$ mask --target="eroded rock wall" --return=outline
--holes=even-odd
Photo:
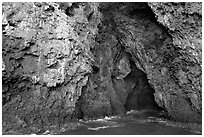
[[[171,116],[178,120],[190,121],[194,121],[201,122],[202,108],[202,67],[201,69],[202,61],[202,3],[195,3],[149,3],[150,8],[151,7],[157,18],[158,23],[159,22],[168,29],[168,33],[172,36],[172,47],[175,49],[173,54],[169,53],[171,60],[168,64],[168,66],[163,65],[166,63],[161,63],[161,71],[160,75],[165,79],[156,78],[156,79],[151,76],[151,82],[157,90],[155,96],[157,101],[159,105],[166,107]]]
[[[88,79],[88,75],[93,71],[91,65],[94,59],[89,49],[93,46],[95,34],[97,33],[98,16],[97,7],[97,3],[42,3],[34,2],[36,3],[3,3],[3,36],[2,51],[4,67],[3,74],[3,126],[7,127],[4,129],[14,128],[18,128],[19,124],[18,121],[24,121],[24,126],[32,124],[42,127],[51,124],[61,124],[67,121],[78,118],[75,115],[75,105],[78,99],[81,95],[82,87],[86,85]]]
[[[155,99],[158,105],[167,111],[172,118],[180,121],[201,122],[202,105],[201,80],[202,73],[201,66],[201,47],[202,49],[201,40],[201,26],[202,22],[201,7],[201,3],[150,3],[147,5],[144,3],[116,3],[103,6],[107,21],[105,22],[111,22],[109,25],[112,31],[122,44],[127,53],[131,53],[132,56],[137,68],[144,72],[147,76],[148,81],[151,85],[155,92]]]
[[[202,49],[201,44],[201,26],[202,22],[201,3],[69,3],[65,3],[3,3],[2,34],[2,52],[3,62],[2,67],[3,91],[2,95],[3,99],[3,129],[6,130],[22,128],[32,125],[32,131],[37,130],[35,126],[42,128],[50,124],[61,124],[79,118],[90,118],[101,117],[123,113],[127,110],[134,109],[163,109],[174,119],[180,121],[197,122],[201,122],[202,103],[201,80],[202,73],[201,68],[202,59],[201,54]]]

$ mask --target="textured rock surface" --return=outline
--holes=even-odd
[[[148,77],[153,80],[149,83],[152,83],[156,89],[156,93],[155,96],[158,104],[167,108],[170,115],[176,119],[180,120],[189,121],[194,121],[201,122],[202,104],[202,67],[201,69],[202,61],[202,3],[149,3],[149,4],[156,16],[158,21],[168,29],[168,31],[172,38],[172,47],[174,48],[173,52],[168,55],[172,58],[166,67],[164,62],[159,70],[163,73],[159,74],[165,79],[152,78],[155,76]]]
[[[44,125],[53,124],[62,124],[68,120],[76,118],[75,113],[75,105],[81,93],[82,87],[86,85],[88,78],[88,74],[92,72],[91,63],[93,59],[90,52],[90,48],[93,42],[95,33],[97,32],[97,18],[92,17],[92,21],[86,17],[96,8],[95,3],[87,4],[89,3],[61,3],[60,5],[55,3],[3,3],[3,52],[2,50],[4,66],[3,79],[3,119],[4,125],[9,125],[5,122],[13,123],[13,126],[18,128],[15,124],[20,125],[14,121],[17,121],[17,117],[26,123],[40,126],[41,129]],[[98,14],[96,10],[94,14]]]
[[[127,3],[118,3],[116,4],[103,4],[104,12],[103,14],[106,18],[106,23],[110,23],[106,26],[111,26],[110,28],[113,35],[118,37],[119,41],[127,52],[131,53],[133,59],[137,67],[147,75],[148,82],[150,83],[155,92],[155,99],[158,105],[168,111],[169,115],[175,119],[175,120],[197,122],[201,122],[202,103],[201,82],[201,37],[201,3],[178,3],[180,4],[172,3],[149,3],[149,6],[143,3],[137,3],[133,4]],[[161,25],[156,21],[162,22],[162,25]],[[154,15],[158,16],[156,19]],[[196,7],[199,10],[195,10]],[[166,18],[170,16],[172,18]]]
[[[124,113],[126,110],[137,109],[160,109],[157,104],[163,109],[174,119],[180,121],[197,122],[201,122],[202,105],[201,78],[202,73],[201,66],[202,62],[201,51],[202,36],[201,31],[202,20],[201,3],[3,3],[2,28],[2,58],[3,56],[2,66],[3,92],[2,90],[3,108],[3,132],[28,128],[33,132],[37,132],[49,125],[58,124],[60,125],[78,118],[93,118]]]

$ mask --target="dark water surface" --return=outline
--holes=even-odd
[[[171,123],[173,122],[169,122],[157,114],[152,112],[150,113],[134,111],[131,111],[125,115],[114,117],[107,117],[103,119],[92,120],[86,121],[80,121],[80,125],[78,126],[73,130],[66,131],[61,133],[63,135],[191,135],[202,134],[199,132],[194,130],[194,131],[191,130],[177,125]]]

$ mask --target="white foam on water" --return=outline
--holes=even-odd
[[[41,135],[50,135],[54,133],[55,132],[49,132],[51,131],[47,130]]]
[[[51,131],[47,130],[42,134],[45,135],[51,133],[49,132]]]
[[[151,119],[138,119],[137,122],[142,123],[153,123],[154,122],[168,124],[166,123],[168,122],[163,119],[152,117],[148,117]]]
[[[191,132],[198,134],[202,134],[202,131],[195,131],[191,130]]]
[[[91,120],[84,120],[80,119],[79,122],[83,122],[87,123],[94,122],[108,122],[108,120],[116,119],[117,118],[121,118],[118,116],[112,116],[108,117],[106,116],[103,118]]]
[[[163,119],[159,118],[158,118],[155,120],[159,123],[163,123],[167,124],[167,121]]]
[[[153,119],[156,117],[149,117],[147,118]]]
[[[127,111],[126,114],[137,114],[142,113],[136,110],[129,110],[131,111]]]
[[[65,132],[67,130],[65,128],[61,128],[60,130],[61,132]]]
[[[79,122],[84,122],[84,120],[83,119],[79,119]]]
[[[93,122],[104,122],[108,121],[104,118],[103,119],[99,119],[89,120],[82,121],[84,120],[80,121],[82,122],[88,123]]]
[[[147,119],[143,120],[137,120],[137,122],[142,123],[148,123],[153,122],[155,121],[150,119]]]
[[[121,118],[119,116],[115,116],[107,117],[107,116],[103,119],[108,120],[110,120],[118,118]]]
[[[90,130],[96,130],[94,131],[102,129],[110,128],[119,127],[116,125],[112,126],[105,126],[93,128],[87,128]]]
[[[161,123],[162,123],[168,126],[177,127],[181,128],[186,129],[185,126],[179,125],[179,124],[166,121],[162,120],[157,121]],[[195,130],[190,130],[190,132],[197,133],[197,134],[201,134],[203,132]]]

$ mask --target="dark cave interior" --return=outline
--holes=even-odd
[[[147,75],[143,72],[137,68],[133,60],[130,57],[129,61],[131,66],[131,70],[133,70],[126,76],[125,80],[130,79],[135,82],[135,85],[131,92],[128,94],[125,105],[124,106],[126,110],[126,111],[133,110],[143,110],[147,109],[152,110],[162,110],[162,108],[158,106],[156,102],[155,101],[154,96],[154,92],[155,92],[153,88],[152,88],[148,82]]]
[[[114,4],[100,3],[100,10],[103,14],[102,23],[98,25],[98,33],[96,37],[96,41],[99,46],[95,46],[91,51],[95,57],[97,65],[92,65],[92,75],[89,82],[97,84],[97,88],[91,89],[91,84],[83,91],[82,96],[84,96],[88,93],[92,92],[93,96],[100,96],[101,93],[111,98],[110,102],[112,110],[111,115],[123,113],[130,110],[154,110],[159,111],[164,109],[159,107],[156,102],[154,98],[154,89],[150,85],[148,81],[147,75],[136,66],[134,58],[124,45],[126,34],[125,36],[125,32],[120,32],[118,31],[120,27],[123,31],[127,28],[125,26],[118,26],[116,20],[114,20],[114,12],[121,14],[121,17],[125,16],[136,21],[136,27],[140,28],[142,25],[148,24],[146,29],[141,33],[155,33],[151,31],[151,26],[147,23],[150,22],[157,23],[159,28],[160,27],[155,18],[155,16],[150,7],[145,3],[120,3]],[[118,67],[117,65],[124,56],[127,56],[127,60],[130,67],[131,71],[128,75],[124,76],[123,75],[123,79],[118,79],[118,71]],[[88,97],[80,97],[80,104],[86,104],[83,102],[87,102]],[[110,81],[106,85],[102,85],[102,83],[106,83],[105,80],[100,81],[101,77],[106,77],[107,81]],[[101,99],[93,99],[94,101],[98,100],[98,102],[105,103],[102,96]],[[128,71],[124,67],[121,71],[125,73]],[[113,71],[109,72],[109,68],[113,68]],[[146,34],[142,34],[143,40]],[[147,46],[151,45],[151,43],[146,43]],[[100,112],[99,108],[103,106],[98,106],[98,111]],[[109,112],[104,114],[102,115],[109,115]],[[112,40],[115,36],[116,41]],[[88,110],[93,108],[85,108]],[[86,115],[90,115],[93,117],[91,113]],[[154,37],[147,39],[154,39]],[[112,86],[114,88],[108,88]],[[131,24],[126,23],[130,26]],[[81,113],[83,113],[83,110],[86,111],[83,109]],[[152,37],[152,35],[149,36]]]

